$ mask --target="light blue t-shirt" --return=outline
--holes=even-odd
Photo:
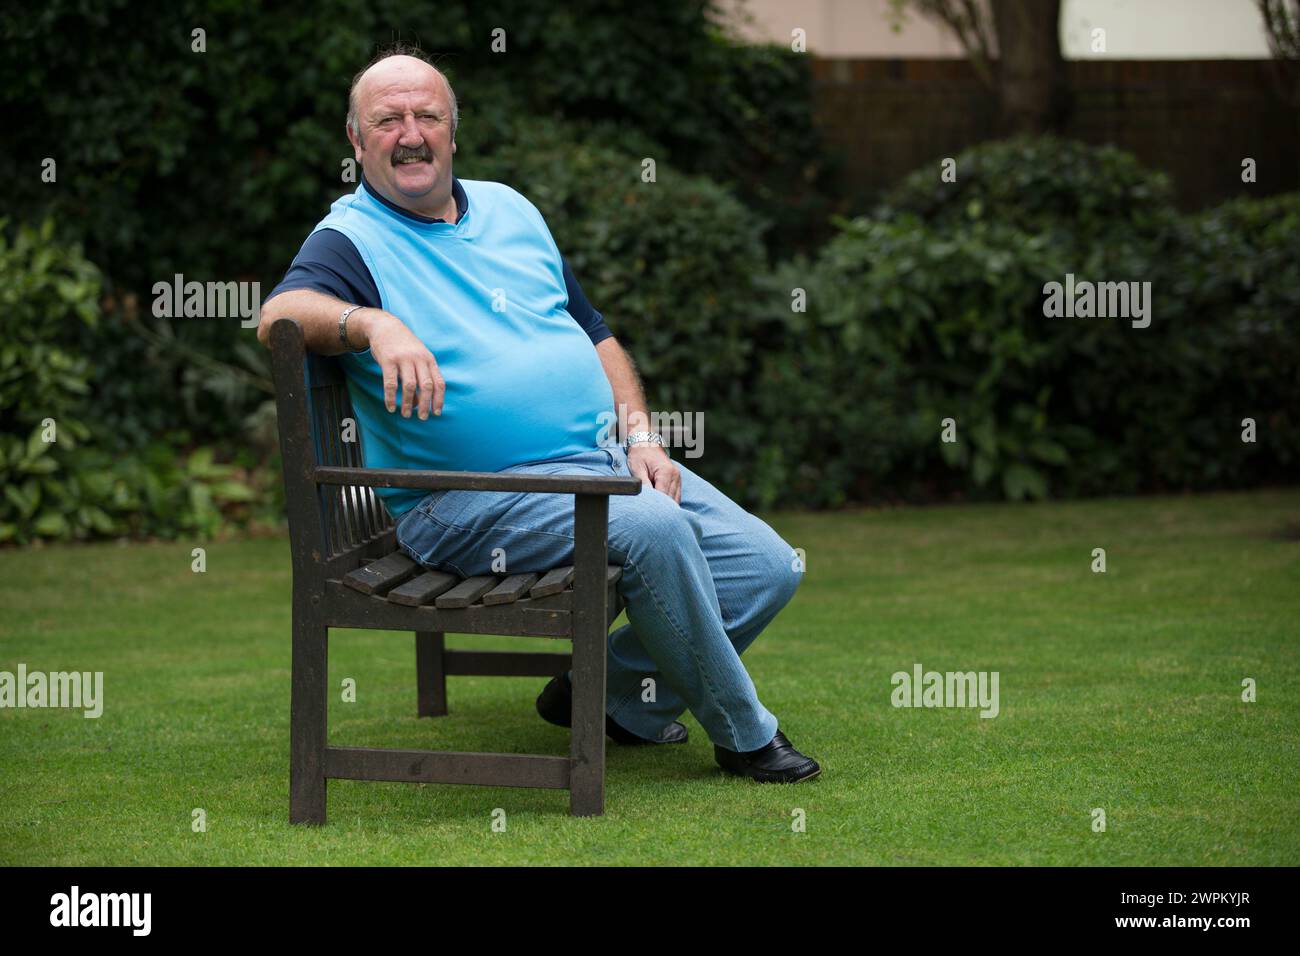
[[[334,228],[353,241],[377,284],[384,309],[400,318],[433,354],[447,386],[442,414],[421,421],[415,411],[408,419],[397,412],[385,409],[382,372],[369,350],[341,355],[361,434],[367,467],[490,472],[594,449],[613,409],[612,389],[589,337],[565,310],[567,299],[561,256],[539,211],[525,197],[502,183],[461,180],[471,202],[460,222],[423,223],[397,213],[375,199],[362,182],[354,193],[338,199],[314,231]],[[395,519],[415,506],[428,492],[408,489],[375,489]]]

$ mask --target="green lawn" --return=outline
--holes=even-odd
[[[690,744],[663,748],[608,747],[606,815],[571,819],[566,791],[331,781],[325,828],[287,824],[290,572],[284,539],[210,544],[205,574],[191,572],[191,543],[65,547],[0,552],[0,671],[103,670],[105,707],[98,720],[68,710],[0,709],[0,864],[960,864],[1300,864],[1300,489],[1243,494],[768,516],[789,542],[807,551],[808,573],[796,598],[744,657],[761,695],[796,745],[822,761],[822,778],[796,786],[763,786],[720,774],[704,730],[687,714]],[[542,722],[532,707],[541,679],[450,678],[450,717],[415,718],[413,640],[399,632],[333,631],[330,685],[356,679],[357,702],[330,701],[330,740],[336,744],[565,754],[568,733]],[[920,662],[926,669],[999,672],[1000,715],[982,720],[974,710],[893,708],[890,677]],[[537,648],[546,640],[461,637],[457,646]],[[1106,548],[1108,572],[1091,573],[1091,551]],[[1258,701],[1241,702],[1242,679],[1257,681]],[[1092,808],[1106,810],[1106,832],[1092,832]],[[206,811],[207,832],[192,832],[192,809]],[[506,811],[506,832],[492,831],[494,808]],[[796,807],[806,813],[806,832],[791,832]]]

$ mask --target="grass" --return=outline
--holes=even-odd
[[[821,779],[792,787],[762,786],[720,774],[704,731],[688,714],[689,745],[658,748],[608,747],[606,814],[600,818],[571,819],[564,791],[331,781],[325,828],[287,824],[290,572],[284,539],[212,543],[202,575],[191,571],[191,543],[75,546],[0,552],[0,669],[104,671],[105,713],[96,720],[68,710],[0,709],[0,864],[619,864],[1294,865],[1300,862],[1300,545],[1296,533],[1300,490],[1243,494],[768,516],[789,542],[808,551],[808,574],[793,602],[744,656],[762,698],[795,743],[824,764]],[[451,677],[449,718],[415,719],[413,642],[408,634],[350,630],[331,633],[330,686],[355,678],[357,702],[330,704],[330,742],[348,745],[565,754],[568,732],[541,722],[532,707],[541,679]],[[999,671],[1001,712],[989,720],[972,710],[892,708],[890,675],[920,662],[928,670]],[[454,646],[548,648],[546,640],[461,637]],[[1107,573],[1091,573],[1092,549],[1106,548]],[[1257,681],[1258,701],[1240,700],[1246,677]],[[1092,808],[1105,809],[1107,830],[1092,832]],[[193,809],[206,812],[206,833],[191,830]],[[506,811],[504,833],[491,827],[496,808]],[[791,830],[798,809],[806,815],[806,833]]]

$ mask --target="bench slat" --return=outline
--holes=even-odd
[[[453,588],[461,579],[455,575],[437,571],[426,571],[388,593],[387,598],[392,603],[409,606],[423,606],[429,604],[438,596]]]
[[[415,574],[419,566],[402,552],[395,552],[350,572],[342,579],[346,585],[366,595],[376,594],[381,596],[397,585],[404,582]]]
[[[530,597],[535,598],[544,597],[561,592],[571,585],[574,575],[574,567],[563,567],[550,570],[531,588]]]
[[[484,594],[496,586],[499,580],[495,575],[473,576],[462,581],[451,590],[437,597],[435,603],[436,607],[442,609],[454,609],[468,607]]]
[[[343,580],[347,586],[364,594],[386,596],[393,603],[408,606],[424,606],[436,600],[436,606],[443,608],[464,608],[481,598],[485,606],[513,603],[526,595],[532,598],[551,596],[573,588],[574,567],[555,568],[543,574],[527,573],[511,575],[503,579],[492,575],[478,576],[463,580],[444,572],[424,570],[403,552],[394,552],[348,573]],[[621,578],[623,567],[616,565],[607,565],[606,584],[613,584]]]
[[[539,575],[535,573],[523,573],[509,576],[493,589],[483,596],[482,601],[484,605],[493,605],[513,603],[526,593],[539,579]]]

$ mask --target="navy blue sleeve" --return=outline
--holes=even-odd
[[[569,299],[567,310],[570,314],[587,333],[593,345],[613,336],[612,332],[604,321],[603,316],[592,307],[566,259],[562,256],[564,278]]]
[[[305,289],[332,296],[346,302],[372,308],[382,308],[380,294],[371,274],[351,240],[337,230],[326,228],[311,234],[304,243],[284,277],[267,298],[289,291]]]

